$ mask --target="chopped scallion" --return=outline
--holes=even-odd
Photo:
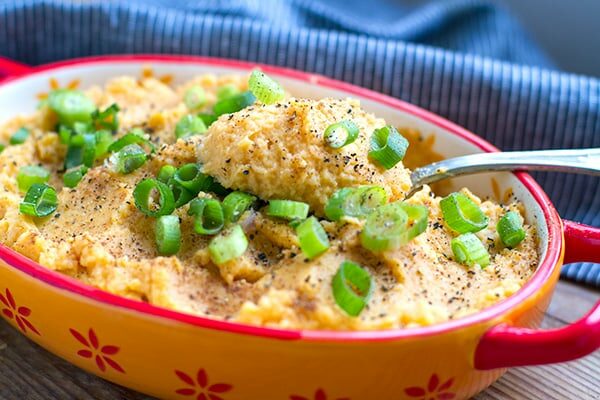
[[[328,201],[325,207],[325,214],[330,221],[338,221],[343,217],[364,217],[380,206],[385,204],[388,199],[387,193],[384,188],[377,186],[362,186],[355,188],[343,188],[336,191]]]
[[[19,210],[23,214],[31,216],[40,217],[48,216],[56,210],[58,205],[57,193],[54,188],[46,184],[34,183],[29,188],[23,200],[20,204]]]
[[[119,106],[115,103],[114,103],[103,111],[96,110],[91,114],[92,122],[94,126],[97,130],[104,129],[108,130],[112,132],[117,132],[119,123],[118,120],[118,113],[120,110]]]
[[[213,235],[219,232],[223,228],[225,220],[222,206],[219,200],[207,198],[195,198],[190,204],[188,215],[192,215],[195,217],[194,222],[194,231],[199,234],[208,235]]]
[[[383,167],[386,169],[390,169],[403,160],[407,149],[409,145],[408,141],[393,127],[389,125],[382,128],[376,129],[373,133],[371,139],[371,148],[369,152],[369,157],[378,162]]]
[[[206,104],[207,100],[205,90],[201,86],[193,86],[186,91],[184,95],[184,102],[187,108],[192,111],[197,110]]]
[[[357,138],[359,134],[359,129],[353,121],[347,120],[343,120],[327,127],[324,133],[324,139],[328,146],[335,149],[343,147],[354,142]]]
[[[124,147],[110,157],[110,162],[113,163],[115,171],[121,174],[128,174],[143,166],[147,159],[147,155],[143,148],[137,144],[131,144]]]
[[[525,239],[526,235],[521,219],[518,213],[514,211],[509,211],[497,222],[497,231],[503,244],[510,248],[514,248]]]
[[[167,185],[152,178],[148,178],[139,182],[133,192],[134,199],[136,207],[144,214],[148,216],[155,217],[171,214],[175,208],[175,203],[172,191]]]
[[[265,104],[273,104],[283,99],[285,95],[283,88],[274,80],[259,70],[253,70],[249,79],[248,84],[249,89],[258,100]]]
[[[156,220],[155,231],[155,237],[158,253],[162,255],[174,255],[180,250],[181,244],[181,234],[179,217],[175,215],[163,215]]]
[[[251,92],[247,91],[230,97],[225,98],[219,101],[215,104],[213,109],[214,113],[217,117],[221,115],[226,114],[234,113],[243,109],[253,104],[256,100],[255,96]]]
[[[17,145],[22,144],[26,141],[30,134],[30,132],[27,128],[23,127],[21,127],[10,137],[9,142],[12,145]]]
[[[451,240],[451,247],[456,261],[460,263],[471,267],[477,264],[478,265],[483,268],[489,265],[490,261],[490,256],[484,245],[478,237],[473,233],[469,232],[461,235]]]
[[[41,166],[32,165],[30,166],[22,166],[19,170],[17,176],[17,185],[20,191],[24,193],[35,183],[42,184],[47,183],[50,177],[50,172]]]
[[[245,252],[248,246],[248,241],[244,232],[240,225],[234,225],[233,227],[213,238],[209,245],[209,253],[212,261],[217,265],[221,265],[239,257]]]
[[[463,193],[456,192],[449,195],[440,201],[440,207],[442,211],[445,222],[451,229],[459,233],[476,232],[481,230],[487,227],[489,219],[481,210],[476,203]]]
[[[355,317],[359,315],[368,303],[372,294],[374,286],[373,278],[366,270],[354,262],[348,261],[343,261],[340,266],[332,281],[332,288],[333,296],[338,306],[349,315]]]
[[[299,219],[304,219],[307,217],[309,210],[309,205],[306,203],[296,201],[286,200],[270,200],[268,205],[267,214],[270,216],[282,218],[290,220]]]
[[[201,134],[206,132],[207,128],[202,119],[197,116],[192,114],[188,114],[181,118],[177,123],[175,129],[175,134],[177,139],[184,139],[196,135]]]
[[[296,227],[296,231],[302,252],[307,259],[312,259],[324,253],[330,246],[328,237],[323,227],[315,217],[311,216]]]
[[[49,108],[55,112],[58,117],[59,122],[71,128],[75,122],[90,122],[92,119],[92,115],[96,110],[95,104],[86,96],[81,92],[76,90],[62,89],[58,89],[50,92],[48,99]]]
[[[177,170],[177,168],[171,165],[163,165],[160,169],[158,174],[157,177],[158,180],[164,183],[168,183],[170,180],[175,174]]]
[[[66,171],[63,177],[63,182],[65,187],[72,188],[76,187],[79,183],[85,174],[87,173],[88,169],[87,167],[82,165],[83,166],[76,167]]]
[[[241,216],[252,204],[256,199],[256,197],[246,193],[238,191],[234,191],[229,194],[224,198],[222,203],[224,214],[225,220],[228,222],[237,222]]]
[[[192,163],[190,163],[179,168],[174,175],[173,179],[180,185],[193,194],[197,194],[202,191],[205,192],[210,188],[213,182],[213,178],[201,172],[201,165]]]

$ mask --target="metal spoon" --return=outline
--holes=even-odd
[[[590,149],[556,150],[526,151],[486,153],[480,153],[448,159],[430,164],[416,169],[411,174],[412,189],[407,197],[411,196],[425,184],[433,183],[444,179],[461,175],[484,172],[505,171],[525,171],[534,170],[579,173],[600,176],[600,148],[592,148]]]

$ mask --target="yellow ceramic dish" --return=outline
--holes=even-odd
[[[528,175],[500,173],[471,178],[468,186],[479,194],[492,194],[494,190],[511,188],[526,208],[528,223],[534,225],[540,237],[541,265],[528,283],[513,296],[481,312],[457,320],[422,328],[369,332],[300,331],[271,329],[202,318],[111,295],[49,270],[4,247],[0,247],[0,311],[4,318],[40,345],[79,366],[108,380],[163,398],[208,400],[395,399],[466,399],[487,387],[510,366],[566,361],[596,350],[600,344],[600,304],[587,316],[573,325],[554,331],[536,332],[557,280],[566,247],[568,261],[599,261],[600,231],[569,222],[563,224],[544,193]],[[35,107],[35,94],[45,91],[51,78],[62,85],[79,78],[84,86],[101,83],[113,76],[139,74],[145,65],[151,65],[157,75],[170,75],[182,80],[202,72],[227,73],[247,73],[254,65],[231,61],[187,57],[139,56],[79,60],[30,69],[7,61],[0,61],[0,68],[19,76],[6,80],[0,88],[0,120]],[[356,97],[367,110],[383,117],[392,124],[411,125],[423,132],[435,135],[434,149],[445,156],[495,150],[492,146],[451,123],[411,105],[362,89],[317,76],[266,66],[261,67],[291,92],[307,97]]]

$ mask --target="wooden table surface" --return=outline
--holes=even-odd
[[[54,356],[31,342],[2,320],[0,320],[0,400],[24,399],[31,400],[61,399],[96,400],[121,399],[126,400],[151,399],[144,395],[107,382],[85,372]],[[600,399],[600,350],[588,357],[568,363],[548,366],[511,369],[498,382],[476,397],[477,400],[504,399],[536,399],[543,400],[562,399],[577,400]],[[547,329],[560,326],[579,317],[588,311],[600,296],[600,291],[560,281],[543,325]]]

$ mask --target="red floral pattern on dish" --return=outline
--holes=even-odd
[[[315,391],[314,396],[310,397],[311,396],[307,397],[296,395],[291,395],[289,399],[292,400],[328,400],[326,393],[323,389],[320,388]],[[350,398],[345,397],[342,397],[333,399],[331,400],[350,400]]]
[[[23,333],[27,333],[29,331],[41,336],[40,332],[36,328],[28,319],[32,313],[31,309],[24,306],[18,306],[13,295],[7,287],[4,295],[0,293],[0,301],[2,308],[0,311],[4,316],[10,320],[14,320],[18,327]]]
[[[232,385],[224,383],[218,383],[210,384],[208,376],[205,370],[201,367],[196,374],[195,379],[183,371],[177,370],[174,371],[178,378],[188,386],[188,387],[178,389],[174,392],[182,396],[195,396],[196,400],[225,400],[221,395],[234,389]]]
[[[451,378],[442,383],[441,382],[437,374],[432,374],[426,387],[415,386],[413,387],[409,387],[404,390],[406,394],[412,398],[420,400],[450,400],[455,398],[456,394],[448,390],[452,387],[455,378]]]
[[[72,336],[80,343],[86,347],[85,349],[80,349],[77,353],[80,357],[94,360],[98,368],[104,373],[107,369],[107,365],[113,369],[121,373],[125,373],[125,371],[112,357],[120,351],[119,347],[112,345],[105,345],[101,346],[97,336],[93,329],[90,328],[88,332],[87,338],[82,334],[76,330],[71,328],[69,330]]]

